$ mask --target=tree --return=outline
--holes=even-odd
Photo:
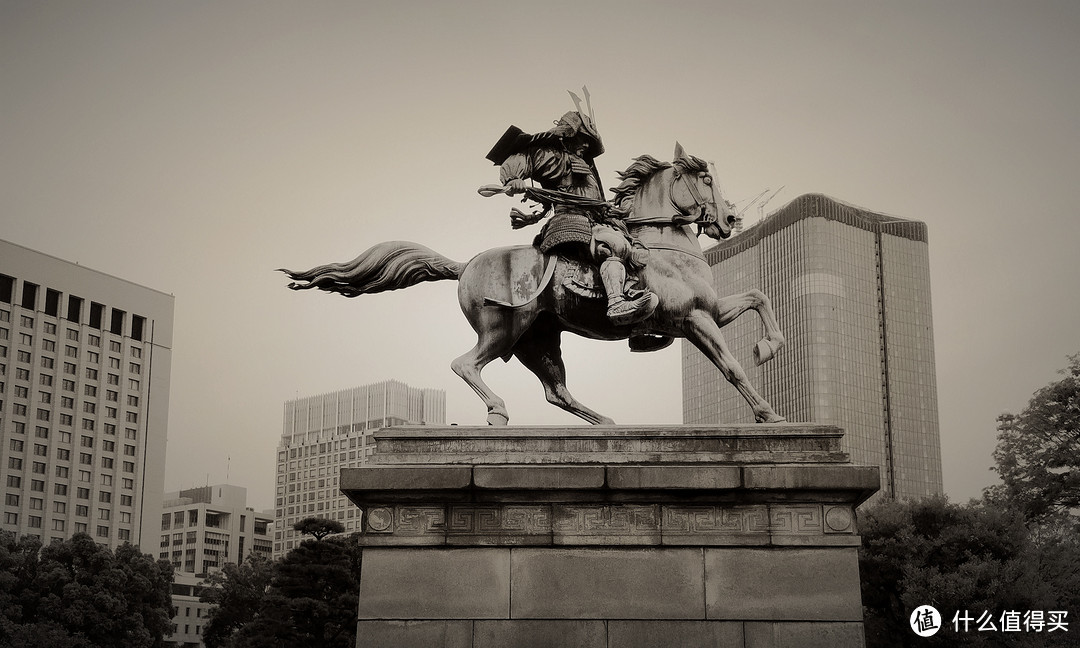
[[[293,528],[302,534],[311,535],[319,542],[329,535],[344,532],[344,526],[339,522],[333,520],[315,517],[308,517],[294,524]]]
[[[208,610],[209,618],[203,628],[202,639],[207,648],[225,648],[236,632],[254,619],[260,608],[272,578],[274,565],[268,558],[252,553],[242,564],[228,563],[220,570],[209,575],[205,581],[201,601],[213,604]]]
[[[277,646],[284,648],[351,648],[355,645],[356,611],[358,605],[360,548],[355,541],[347,538],[332,538],[323,540],[306,540],[274,565],[272,581],[256,616],[236,633],[231,648],[259,648]]]
[[[100,546],[87,534],[77,534],[69,540],[41,547],[39,539],[24,537],[16,541],[11,534],[3,534],[0,546],[0,645],[22,648],[61,646],[76,648],[145,648],[162,644],[164,634],[171,629],[172,607],[171,595],[172,567],[166,562],[157,562],[126,542],[114,551]]]
[[[1001,476],[1002,484],[987,489],[986,496],[990,501],[1019,508],[1028,520],[1040,524],[1065,518],[1070,509],[1080,507],[1080,354],[1068,356],[1069,366],[1061,372],[1065,377],[1037,391],[1024,409],[1017,415],[1006,413],[998,417],[998,445],[994,453],[996,465],[993,469]]]
[[[1080,558],[1076,543],[1059,546],[1051,556],[1034,543],[1020,512],[975,501],[966,505],[951,504],[941,496],[916,502],[883,502],[861,514],[860,569],[866,628],[867,645],[887,648],[905,646],[1069,646],[1069,633],[1052,634],[975,632],[953,632],[953,614],[966,610],[978,618],[984,611],[993,615],[995,624],[1000,614],[1007,611],[1048,610],[1068,610],[1076,600],[1076,571]],[[912,633],[908,624],[911,612],[921,605],[932,605],[943,615],[943,629],[930,638],[921,638]],[[1072,572],[1067,578],[1058,574],[1070,564]]]

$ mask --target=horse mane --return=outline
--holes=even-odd
[[[618,218],[627,218],[632,211],[634,201],[637,191],[644,182],[660,171],[674,166],[678,173],[695,173],[707,170],[708,164],[705,160],[691,155],[687,155],[677,158],[671,163],[661,162],[650,155],[646,154],[635,158],[631,164],[622,172],[617,174],[621,182],[617,187],[611,190],[614,195],[614,204],[613,215]]]

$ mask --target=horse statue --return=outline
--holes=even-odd
[[[452,369],[480,396],[487,408],[489,425],[507,425],[509,418],[505,403],[481,378],[481,370],[494,359],[515,357],[539,378],[549,402],[593,424],[614,424],[613,420],[584,406],[567,391],[560,344],[563,331],[599,340],[631,339],[631,349],[646,351],[665,347],[676,337],[687,338],[712,361],[749,404],[758,423],[785,421],[749,382],[744,371],[730,351],[720,329],[750,309],[757,311],[766,332],[753,351],[758,365],[770,359],[784,342],[769,299],[759,290],[719,298],[713,286],[712,275],[691,224],[714,239],[728,238],[737,219],[730,204],[722,197],[703,160],[686,154],[677,143],[673,163],[663,163],[649,156],[640,156],[621,175],[614,206],[623,215],[628,231],[648,249],[648,262],[640,272],[640,281],[659,298],[655,310],[647,319],[631,325],[613,325],[606,315],[606,302],[596,287],[598,271],[589,263],[554,255],[545,256],[534,246],[501,247],[482,252],[466,263],[455,262],[419,244],[399,240],[377,244],[349,263],[323,265],[301,273],[282,269],[293,281],[288,287],[295,290],[317,289],[350,297],[406,288],[425,281],[457,280],[459,305],[478,337],[475,347],[451,362]],[[483,195],[499,192],[499,188],[480,188]]]

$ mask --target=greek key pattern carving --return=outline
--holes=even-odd
[[[479,506],[455,505],[450,507],[447,530],[450,535],[538,535],[551,533],[551,515],[549,507],[541,505],[530,506],[512,505]]]
[[[444,507],[398,506],[395,510],[395,517],[394,534],[401,536],[415,536],[431,534],[444,534],[446,527],[446,512]]]
[[[650,535],[658,535],[661,530],[660,518],[658,505],[555,505],[554,533],[573,536]]]
[[[818,505],[770,505],[769,510],[769,531],[775,535],[818,535],[823,533],[823,524],[822,507]]]
[[[666,534],[672,533],[683,535],[706,534],[710,535],[723,534],[763,534],[769,532],[767,508],[764,504],[759,506],[672,506],[664,508],[663,528]]]

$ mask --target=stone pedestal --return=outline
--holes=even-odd
[[[835,648],[864,647],[854,508],[879,488],[878,468],[853,466],[840,448],[841,429],[809,423],[749,426],[553,427],[400,427],[377,432],[374,463],[341,472],[340,487],[363,511],[362,560],[357,647],[491,648],[528,647],[636,648],[640,647]]]

